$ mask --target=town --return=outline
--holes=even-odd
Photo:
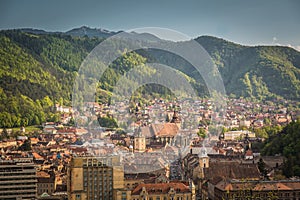
[[[257,103],[241,99],[226,99],[227,106],[225,110],[216,110],[213,100],[205,99],[194,101],[187,110],[183,107],[191,100],[173,101],[165,101],[161,99],[156,99],[146,104],[140,102],[131,104],[127,102],[116,105],[109,105],[90,102],[84,104],[85,116],[81,116],[79,112],[70,107],[57,104],[53,109],[62,116],[59,121],[43,123],[40,130],[28,131],[22,126],[18,131],[10,129],[2,129],[0,147],[1,154],[0,167],[0,199],[68,199],[72,200],[95,199],[137,200],[139,199],[156,200],[236,199],[300,199],[300,182],[299,177],[286,178],[281,174],[281,169],[285,159],[282,155],[268,156],[262,156],[259,147],[267,137],[264,127],[275,127],[279,129],[296,120],[300,115],[299,106],[297,102],[282,100]]]

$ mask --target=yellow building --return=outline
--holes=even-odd
[[[248,131],[241,130],[239,131],[229,131],[224,133],[224,140],[236,140],[246,137],[251,138],[255,138],[255,133]]]
[[[195,200],[195,190],[192,185],[187,185],[181,182],[173,182],[169,183],[164,183],[144,184],[145,183],[140,184],[132,191],[131,196],[131,200],[166,200]]]
[[[117,191],[122,189],[124,186],[124,173],[122,168],[120,162],[119,156],[109,156],[105,157],[76,157],[71,160],[68,170],[68,200],[110,200],[117,199]]]
[[[207,151],[205,147],[202,147],[200,152],[198,156],[199,158],[199,178],[202,179],[204,178],[204,170],[205,168],[209,168],[209,158],[207,154]]]

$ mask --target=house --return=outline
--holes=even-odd
[[[245,159],[248,160],[253,160],[254,157],[253,152],[251,149],[248,149],[245,154]]]
[[[255,138],[255,133],[248,131],[241,130],[239,131],[229,131],[224,133],[224,140],[236,140],[246,137],[251,138]]]
[[[44,193],[50,194],[50,195],[55,192],[56,186],[56,178],[54,173],[52,171],[50,174],[44,171],[41,171],[37,172],[37,181],[38,179],[37,186],[37,191],[38,195],[42,195]]]
[[[251,123],[251,121],[249,120],[240,120],[240,122],[239,126],[242,127],[250,127]]]
[[[271,199],[300,199],[300,184],[299,180],[297,181],[282,180],[280,181],[253,181],[233,180],[229,180],[223,179],[215,185],[214,192],[214,198],[212,198],[216,200],[227,199],[249,199],[247,198],[256,199],[260,199],[264,200]]]
[[[131,193],[131,199],[174,199],[172,200],[179,199],[186,199],[195,200],[195,190],[192,185],[190,186],[185,184],[181,182],[171,182],[169,183],[158,183],[146,184],[142,183],[137,186]]]

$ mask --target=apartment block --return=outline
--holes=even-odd
[[[22,159],[18,160],[0,160],[0,199],[5,200],[9,200],[16,199],[14,200],[31,199],[36,199],[37,193],[37,182],[36,169],[34,165],[30,159]]]

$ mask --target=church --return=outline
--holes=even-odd
[[[148,126],[140,127],[139,127],[135,133],[134,138],[134,147],[135,151],[139,151],[140,152],[145,151],[146,148],[160,148],[166,145],[166,144],[170,144],[174,143],[174,139],[175,137],[178,133],[180,129],[181,120],[177,112],[178,111],[174,111],[173,116],[170,122],[165,123],[161,124],[152,124]]]

